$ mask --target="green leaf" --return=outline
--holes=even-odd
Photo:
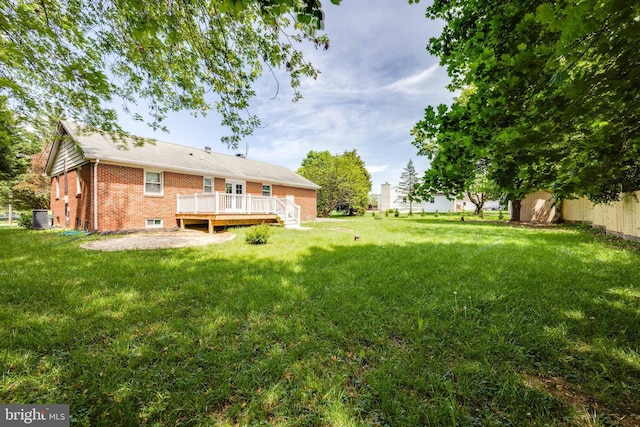
[[[548,3],[544,3],[539,6],[536,10],[536,17],[541,23],[546,24],[551,23],[555,18],[554,14],[554,10],[552,5]]]

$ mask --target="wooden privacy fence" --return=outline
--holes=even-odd
[[[563,219],[570,222],[580,222],[591,223],[593,227],[603,228],[608,234],[612,234],[627,239],[640,241],[640,190],[633,194],[622,196],[621,201],[610,204],[603,204],[595,205],[587,199],[583,198],[572,200],[563,200],[561,207],[561,214]]]

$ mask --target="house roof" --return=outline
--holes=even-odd
[[[237,156],[218,153],[181,145],[153,140],[146,140],[143,146],[136,146],[136,141],[131,138],[124,138],[125,144],[116,142],[107,134],[85,131],[76,123],[61,120],[60,124],[81,150],[86,160],[91,161],[96,160],[130,166],[208,176],[290,186],[311,189],[320,189],[318,185],[287,168],[282,166],[252,160]],[[56,146],[54,146],[50,160],[55,156]],[[51,173],[51,165],[47,164],[47,173]]]

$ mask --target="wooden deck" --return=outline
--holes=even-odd
[[[177,213],[176,216],[180,224],[180,228],[184,230],[187,225],[206,225],[209,233],[214,233],[215,227],[225,227],[239,225],[258,225],[264,223],[274,223],[281,224],[276,214],[266,214],[262,213],[258,214],[232,213]]]
[[[292,199],[267,196],[231,194],[216,192],[215,193],[184,195],[177,195],[176,216],[182,229],[189,225],[197,225],[206,226],[211,234],[215,231],[215,227],[225,227],[237,225],[255,225],[263,223],[276,223],[288,227],[299,227],[300,221],[300,206],[295,204]]]

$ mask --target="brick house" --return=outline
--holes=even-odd
[[[251,160],[242,157],[211,152],[209,147],[200,149],[157,141],[145,141],[144,145],[137,147],[135,139],[127,139],[125,144],[113,140],[108,135],[80,130],[77,124],[61,120],[44,172],[51,177],[51,209],[53,213],[53,226],[103,232],[150,229],[167,229],[205,223],[211,233],[218,226],[275,222],[294,227],[302,222],[316,219],[316,192],[319,186],[284,167]]]

